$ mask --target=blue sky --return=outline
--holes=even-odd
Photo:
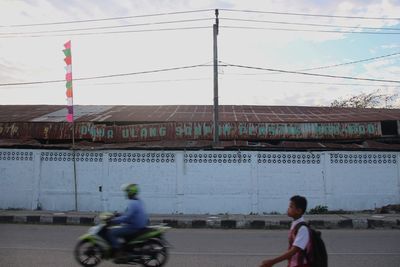
[[[83,20],[218,8],[288,13],[325,14],[336,16],[353,16],[387,18],[400,17],[400,1],[315,1],[295,0],[283,1],[263,0],[247,1],[140,0],[136,1],[16,1],[0,1],[0,84],[63,79],[65,74],[62,47],[67,40],[72,40],[73,70],[74,77],[87,77],[144,71],[208,63],[212,62],[212,37],[213,11],[184,14],[68,24],[17,27],[12,25],[31,24]],[[297,70],[345,63],[400,52],[400,29],[396,35],[312,32],[257,29],[221,28],[219,36],[219,60],[233,64],[285,70]],[[380,83],[272,73],[265,71],[228,67],[219,67],[219,86],[220,104],[247,105],[329,105],[333,100],[364,92],[368,93],[379,89],[382,93],[394,94],[399,93],[400,83]],[[74,103],[92,105],[129,105],[212,104],[213,94],[212,66],[192,69],[87,81],[74,81]],[[220,25],[225,26],[331,30],[344,31],[355,30],[342,27],[400,28],[400,20],[373,19],[369,20],[329,17],[295,16],[220,10]],[[0,104],[66,104],[64,83],[51,83],[36,85],[12,86],[0,86]],[[391,56],[383,59],[313,71],[322,74],[391,80],[400,80],[400,56]],[[203,29],[78,36],[56,31],[96,27],[104,27],[205,18],[211,19],[206,21],[120,28],[110,30],[135,30],[183,27],[208,27]],[[248,22],[244,20],[337,25],[338,27],[318,27],[256,22]],[[27,37],[27,32],[52,31],[35,37]],[[226,20],[226,18],[243,20],[239,21]],[[378,29],[369,31],[384,32]],[[92,30],[79,32],[96,32]],[[66,36],[53,36],[59,34]]]

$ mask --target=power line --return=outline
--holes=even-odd
[[[175,82],[196,81],[202,81],[209,80],[212,78],[210,77],[206,78],[194,78],[176,79],[172,79],[154,80],[143,80],[126,82],[122,82],[106,83],[93,83],[88,85],[118,85],[131,84],[144,83],[142,84],[151,83],[156,83]]]
[[[10,27],[28,27],[35,26],[56,25],[69,24],[82,23],[104,21],[120,20],[127,19],[138,18],[151,17],[162,16],[175,15],[197,13],[213,11],[215,9],[197,9],[199,10],[194,10],[173,12],[169,12],[149,14],[139,15],[125,16],[96,19],[79,20],[67,21],[47,22],[43,23],[21,24],[0,25],[1,28]],[[250,10],[228,9],[218,9],[221,11],[233,12],[252,13],[271,14],[282,15],[301,16],[322,17],[335,18],[358,19],[384,20],[400,20],[400,18],[380,17],[344,16],[334,15],[318,14],[296,13],[284,12],[264,11]]]
[[[77,78],[72,79],[75,81],[99,79],[118,77],[145,74],[163,72],[194,68],[208,66],[204,64],[197,64],[199,65],[194,65],[178,67],[168,68],[153,70],[136,72],[126,73],[115,74],[98,76],[89,77]],[[49,80],[45,81],[33,81],[29,82],[7,83],[0,83],[0,86],[11,86],[24,85],[43,84],[54,83],[67,82],[64,80]]]
[[[396,88],[400,86],[397,85],[379,84],[370,84],[350,83],[331,83],[319,82],[299,81],[276,80],[268,80],[262,79],[256,80],[252,79],[251,81],[265,82],[284,83],[306,84],[319,85],[329,85],[348,86],[355,86],[374,87],[392,87]],[[246,79],[240,79],[243,80],[248,80]]]
[[[279,28],[273,28],[259,27],[239,26],[232,26],[228,25],[230,26],[220,26],[220,28],[235,29],[243,29],[264,30],[284,31],[301,32],[309,32],[330,33],[349,33],[354,34],[352,33],[359,34],[368,34],[387,35],[396,35],[400,34],[400,32],[375,32],[359,31],[361,32],[353,31],[348,31],[328,30],[317,30],[299,29]]]
[[[48,33],[67,32],[80,31],[93,30],[110,29],[119,28],[123,28],[141,26],[149,26],[154,25],[169,24],[180,23],[193,22],[209,20],[211,20],[214,18],[203,18],[199,19],[195,19],[181,20],[169,21],[153,22],[137,24],[120,25],[114,26],[93,27],[87,28],[66,29],[60,30],[37,31],[35,32],[18,32],[0,33],[0,35],[11,35],[30,34],[37,34]]]
[[[378,84],[372,84],[350,83],[331,83],[321,82],[299,81],[278,80],[256,79],[251,79],[251,81],[261,82],[284,83],[301,84],[320,85],[343,86],[351,86],[374,87],[379,87],[396,88],[400,87],[398,85]],[[128,81],[126,82],[115,82],[99,83],[83,84],[86,86],[105,86],[116,85],[137,84],[158,83],[175,82],[198,81],[205,81],[213,78],[209,77],[207,78],[197,78],[175,79],[151,80]],[[246,81],[249,79],[237,79],[235,78],[223,77],[228,74],[225,74],[220,77],[224,80],[242,80]],[[26,87],[23,85],[14,85],[20,88],[33,88],[31,87]],[[65,82],[65,80],[57,80],[53,82]],[[242,74],[238,74],[232,73],[232,75],[244,75]],[[28,85],[34,85],[33,83]]]
[[[155,73],[162,72],[180,70],[185,69],[189,69],[194,68],[207,66],[203,64],[197,64],[199,65],[194,65],[178,67],[168,68],[161,69],[155,70],[145,71],[128,73],[116,74],[107,75],[90,77],[74,79],[77,80],[89,80],[106,78],[119,77],[123,76],[127,76],[143,74]]]
[[[370,61],[380,59],[389,57],[394,56],[400,55],[400,52],[396,52],[391,54],[379,56],[360,60],[348,62],[337,64],[324,66],[305,69],[298,70],[301,71],[308,71],[315,70],[324,69],[341,66],[353,64]]]
[[[388,17],[378,17],[358,16],[345,16],[335,15],[319,14],[299,13],[282,12],[266,11],[249,10],[229,9],[218,9],[222,11],[235,12],[250,13],[269,14],[280,15],[301,16],[317,17],[336,18],[356,19],[375,20],[400,20],[400,18]]]
[[[204,29],[208,29],[212,26],[195,26],[193,27],[169,28],[148,29],[144,30],[139,30],[117,31],[100,32],[84,33],[76,33],[64,34],[38,35],[26,35],[4,36],[0,36],[0,39],[13,38],[31,38],[46,37],[50,37],[81,36],[95,35],[110,34],[118,34],[131,33],[152,32],[168,31],[187,30]]]
[[[162,83],[175,83],[179,82],[196,81],[208,81],[212,78],[210,77],[206,78],[194,78],[178,79],[174,79],[154,80],[140,80],[136,81],[118,82],[98,83],[92,83],[80,85],[81,88],[88,86],[103,86],[118,85],[137,84],[141,84]],[[21,88],[34,88],[35,84],[31,84],[31,86],[27,85],[18,85],[12,87],[14,88],[16,87]],[[0,88],[0,90],[3,89],[12,89],[10,88]]]
[[[229,18],[223,17],[219,19],[230,21],[254,22],[261,23],[278,24],[291,25],[304,26],[321,27],[342,28],[357,29],[364,30],[362,29],[371,30],[385,30],[400,31],[400,28],[396,28],[378,27],[362,27],[352,26],[338,25],[326,24],[306,23],[288,22],[282,21],[262,20],[247,19],[243,19],[237,18],[239,19],[233,18]]]
[[[171,15],[186,14],[204,12],[212,11],[215,9],[201,9],[197,10],[184,11],[174,12],[170,12],[160,13],[141,15],[126,16],[118,17],[114,17],[98,19],[79,20],[71,21],[50,22],[46,23],[26,24],[0,25],[0,27],[25,27],[36,26],[53,25],[68,24],[79,23],[94,22],[101,21],[120,20],[125,19],[140,18],[147,17],[164,16]]]
[[[296,71],[307,71],[316,70],[325,69],[342,66],[347,65],[356,64],[358,63],[370,61],[377,60],[389,57],[400,55],[400,52],[396,52],[396,53],[389,54],[375,57],[369,58],[353,61],[342,63],[330,65],[323,66],[310,68],[295,70]],[[256,74],[252,74],[246,73],[248,74],[235,74],[238,75],[258,75]],[[266,74],[264,73],[257,73],[260,74]],[[270,74],[272,73],[267,73]]]
[[[285,73],[303,75],[320,77],[333,78],[347,79],[356,80],[370,81],[377,82],[396,83],[400,84],[400,80],[390,80],[380,79],[364,78],[360,78],[348,76],[343,76],[331,75],[323,74],[309,73],[296,71],[292,71],[277,69],[267,68],[248,66],[235,64],[225,63],[223,63],[227,66],[242,68],[251,69],[263,70],[275,72]]]

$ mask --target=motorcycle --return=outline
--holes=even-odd
[[[110,221],[115,215],[111,213],[103,213],[99,215],[100,223],[90,228],[87,233],[79,237],[77,245],[75,246],[74,255],[79,264],[86,267],[90,267],[97,266],[103,260],[114,260],[115,263],[120,264],[140,264],[146,267],[161,267],[166,263],[168,256],[168,244],[164,238],[164,234],[170,227],[162,225],[149,226],[133,235],[124,237],[124,242],[121,249],[124,256],[123,258],[118,258],[118,262],[113,258],[111,246],[107,238],[107,231],[111,226]]]

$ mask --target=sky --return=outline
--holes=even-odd
[[[191,0],[115,0],[89,1],[69,0],[36,1],[0,0],[0,105],[29,104],[66,105],[65,70],[63,44],[71,39],[74,104],[79,105],[213,105],[213,25],[215,21],[215,9],[219,9],[218,57],[220,64],[218,69],[219,105],[329,106],[332,101],[358,94],[378,91],[387,94],[400,94],[400,0],[370,0],[327,1],[293,0],[284,1],[272,0],[232,1],[216,0],[195,1]],[[323,75],[352,77],[360,80],[287,73],[287,71]],[[171,68],[178,68],[170,71],[152,72]],[[100,76],[113,77],[81,80]]]

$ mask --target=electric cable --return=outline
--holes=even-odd
[[[334,83],[318,82],[302,81],[298,81],[278,80],[274,80],[256,79],[258,80],[252,79],[251,81],[263,82],[282,83],[306,84],[317,85],[322,85],[343,86],[353,86],[374,87],[379,87],[398,88],[399,86],[400,85],[380,84],[371,84],[351,83]],[[221,76],[222,79],[233,80],[243,80],[245,81],[249,79],[232,79],[227,77]]]
[[[377,27],[364,27],[352,26],[338,25],[326,24],[308,23],[288,22],[282,21],[262,20],[247,19],[233,18],[223,17],[218,18],[223,21],[223,20],[230,21],[251,22],[261,23],[278,24],[289,25],[304,26],[321,27],[340,28],[344,28],[366,30],[381,30],[396,31],[400,31],[400,28]]]
[[[397,53],[388,54],[380,56],[363,59],[359,60],[341,63],[337,64],[322,66],[310,68],[294,70],[297,71],[307,71],[316,70],[325,69],[342,66],[347,65],[356,64],[358,63],[370,61],[377,60],[389,57],[397,56],[400,55],[400,52],[395,52]],[[234,74],[237,75],[261,75],[266,73],[248,74],[250,73],[248,73],[246,74]],[[272,73],[267,73],[270,74]]]
[[[391,54],[379,56],[360,60],[348,62],[331,65],[324,66],[311,68],[303,69],[297,71],[307,71],[324,69],[336,67],[347,65],[355,64],[363,62],[371,61],[389,57],[400,55],[400,52],[396,52]]]
[[[387,35],[399,35],[400,33],[400,32],[381,32],[361,31],[349,31],[329,30],[318,30],[300,29],[280,28],[274,28],[260,27],[242,26],[222,25],[218,26],[221,28],[232,29],[242,29],[263,30],[282,31],[303,32],[309,32],[330,33],[336,33],[365,34]]]
[[[37,31],[33,32],[16,32],[0,33],[0,35],[14,35],[33,34],[51,33],[64,32],[72,32],[77,31],[96,30],[109,29],[120,28],[125,28],[129,27],[146,26],[156,25],[169,24],[180,23],[193,22],[209,20],[211,20],[214,18],[203,18],[199,19],[194,19],[182,20],[168,21],[154,22],[135,24],[120,25],[114,26],[93,27],[87,28],[64,29],[60,30]]]
[[[98,19],[79,20],[71,21],[49,22],[45,23],[25,24],[4,25],[0,25],[0,27],[27,27],[34,26],[55,25],[66,24],[81,23],[92,22],[103,21],[118,20],[127,19],[138,18],[149,17],[162,16],[173,15],[186,14],[204,12],[212,11],[215,9],[200,9],[198,10],[183,11],[173,12],[168,12],[151,14],[141,15],[126,16],[118,17],[114,17]]]
[[[299,13],[284,12],[266,11],[250,10],[230,9],[223,8],[218,10],[222,11],[233,12],[251,13],[268,14],[280,15],[301,16],[317,17],[336,18],[355,19],[376,20],[400,20],[400,17],[396,18],[397,17],[378,17],[358,16],[351,16],[335,15],[319,14]]]
[[[107,75],[95,76],[91,77],[75,78],[72,80],[75,81],[89,80],[98,79],[109,78],[127,76],[154,73],[171,71],[187,69],[208,66],[204,64],[197,64],[199,65],[194,65],[178,67],[168,68],[153,70],[136,72],[126,73],[113,74]],[[55,83],[66,82],[66,80],[49,80],[45,81],[34,81],[28,82],[6,83],[0,83],[0,86],[10,86],[25,85],[42,84]]]
[[[345,76],[332,75],[324,74],[311,73],[295,71],[291,71],[278,69],[266,68],[250,66],[236,64],[232,64],[224,62],[223,63],[227,66],[249,69],[265,70],[267,71],[284,73],[302,75],[331,78],[348,79],[354,80],[371,81],[376,82],[395,83],[399,83],[400,85],[400,80],[388,80],[382,79],[364,78]]]
[[[85,36],[93,35],[112,34],[117,34],[132,33],[153,32],[169,31],[188,30],[205,29],[209,29],[212,27],[210,26],[195,26],[193,27],[169,28],[148,29],[142,30],[138,30],[116,31],[103,32],[81,33],[74,33],[64,34],[38,35],[18,35],[4,36],[0,36],[0,39],[15,38],[29,38],[50,37],[54,37]]]

